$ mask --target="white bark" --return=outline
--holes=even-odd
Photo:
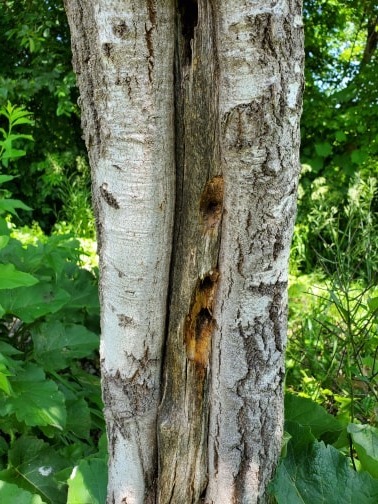
[[[219,261],[220,281],[214,313],[217,328],[213,338],[212,363],[212,382],[209,445],[209,481],[206,503],[252,503],[265,501],[264,493],[280,451],[283,426],[283,398],[284,352],[286,340],[287,282],[288,258],[296,207],[296,193],[299,170],[299,120],[301,109],[302,72],[303,58],[300,2],[294,0],[266,1],[223,0],[219,6],[219,39],[220,93],[219,104],[222,129],[221,147],[225,185],[225,194],[221,249]]]
[[[109,475],[108,502],[144,503],[154,501],[154,480],[157,472],[156,445],[156,417],[159,398],[160,369],[165,325],[173,217],[174,191],[173,69],[173,9],[169,1],[99,0],[67,0],[66,4],[72,35],[75,68],[81,92],[83,123],[93,176],[93,193],[98,223],[100,266],[101,325],[102,330],[101,353],[103,389],[109,446]]]

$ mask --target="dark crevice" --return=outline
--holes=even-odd
[[[196,339],[201,339],[203,336],[203,334],[209,326],[211,326],[213,320],[210,311],[206,308],[202,308],[199,312],[196,319],[195,328],[195,335]]]
[[[190,64],[192,57],[192,41],[194,38],[194,31],[198,23],[198,2],[194,0],[178,0],[178,10],[180,18],[181,28],[182,35],[184,40],[184,60],[186,64]]]

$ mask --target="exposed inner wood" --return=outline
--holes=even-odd
[[[198,502],[207,485],[207,444],[209,403],[209,367],[212,337],[216,324],[213,314],[214,301],[219,278],[218,263],[224,192],[219,151],[218,72],[215,13],[211,2],[206,0],[194,1],[181,0],[177,5],[175,76],[176,140],[176,204],[168,322],[163,375],[162,401],[158,423],[159,461],[159,502]]]

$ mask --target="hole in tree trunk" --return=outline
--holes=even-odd
[[[178,0],[178,9],[180,17],[181,23],[181,28],[182,34],[184,41],[184,60],[186,64],[190,64],[192,59],[192,41],[194,37],[194,30],[198,23],[198,2],[194,0]]]
[[[212,334],[216,325],[212,315],[213,306],[216,289],[219,277],[219,272],[215,269],[202,278],[198,280],[193,295],[190,311],[186,318],[184,330],[184,340],[186,344],[188,359],[192,361],[198,366],[203,369],[207,367],[211,348],[211,342]]]
[[[207,232],[215,230],[221,222],[223,207],[224,185],[223,176],[216,176],[207,182],[207,183],[201,197],[200,204],[200,210],[204,226],[204,231]]]

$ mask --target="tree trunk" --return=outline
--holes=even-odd
[[[284,358],[286,332],[287,266],[296,202],[303,63],[301,4],[300,0],[217,0],[111,0],[65,0],[71,30],[74,62],[81,94],[83,125],[93,176],[93,193],[99,236],[102,335],[101,350],[103,393],[109,445],[109,503],[265,503],[266,487],[278,459],[282,435]]]

